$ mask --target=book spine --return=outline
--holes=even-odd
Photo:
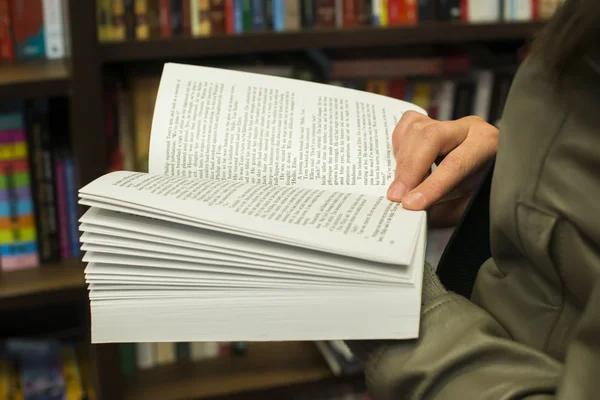
[[[356,21],[357,25],[362,26],[367,26],[371,24],[371,13],[372,9],[371,0],[356,0]]]
[[[405,13],[404,6],[404,0],[388,0],[388,25],[400,25],[404,23],[405,15],[402,15]]]
[[[243,11],[242,13],[243,8],[242,1],[244,0],[234,0],[234,29],[235,33],[243,33],[244,31],[243,16]],[[274,3],[273,8],[277,2],[281,1],[283,0],[274,0]]]
[[[134,0],[125,0],[125,32],[126,30],[125,38],[128,40],[132,40],[136,38],[136,18]]]
[[[15,56],[12,30],[12,18],[9,0],[0,0],[0,60],[12,60]]]
[[[273,0],[264,0],[265,18],[265,28],[268,32],[273,30]]]
[[[317,27],[335,27],[336,20],[335,15],[336,15],[335,2],[334,0],[316,0],[316,5]]]
[[[177,361],[185,361],[190,360],[190,343],[184,342],[180,342],[176,343],[176,355]]]
[[[135,25],[135,38],[138,40],[146,40],[150,38],[150,24],[148,12],[148,0],[135,0],[134,3]]]
[[[380,26],[388,26],[389,24],[389,0],[381,0],[380,22]]]
[[[460,0],[438,0],[437,19],[442,21],[457,20],[461,20],[461,7]]]
[[[312,28],[315,24],[315,0],[302,0],[301,7],[301,26],[304,28]]]
[[[125,40],[126,36],[125,7],[125,0],[112,0],[112,32],[111,39],[117,41],[121,41]]]
[[[30,160],[32,188],[35,207],[35,217],[38,241],[39,255],[41,263],[58,261],[60,259],[56,213],[56,208],[54,196],[53,168],[50,144],[50,134],[47,119],[47,99],[37,99],[32,101],[28,108],[30,125],[28,129],[28,137]]]
[[[262,0],[252,0],[252,21],[253,31],[261,31],[265,29],[265,2]]]
[[[235,22],[234,9],[235,5],[234,4],[234,0],[225,0],[225,13],[226,33],[229,34],[234,34],[235,32]]]
[[[120,368],[123,375],[127,376],[131,375],[135,372],[136,368],[136,356],[135,351],[136,349],[134,343],[119,343],[119,348]]]
[[[97,0],[97,25],[98,23],[97,31],[98,39],[100,42],[113,41],[113,32],[112,9],[112,0]]]
[[[418,11],[419,11],[418,7],[417,0],[404,0],[405,10],[405,20],[406,24],[411,25],[416,25],[419,21]]]
[[[68,223],[66,193],[65,175],[64,168],[63,154],[55,153],[54,161],[55,163],[55,186],[58,217],[59,237],[59,243],[61,259],[69,259],[69,244]]]
[[[171,36],[171,12],[170,8],[171,4],[171,0],[160,0],[159,5],[159,10],[160,32],[160,37],[167,38]]]
[[[171,34],[178,36],[182,34],[182,28],[183,30],[182,21],[182,0],[171,0],[170,5],[170,26]]]
[[[285,6],[285,24],[286,30],[296,30],[300,29],[301,25],[300,17],[300,7],[299,2],[295,1],[286,1]]]
[[[59,59],[66,56],[65,39],[65,31],[63,21],[63,15],[64,13],[62,0],[43,0],[44,26],[45,51],[48,59]]]
[[[343,0],[342,10],[343,16],[343,23],[342,21],[343,26],[348,27],[355,26],[357,23],[357,0]]]
[[[382,0],[373,0],[372,3],[371,13],[372,25],[375,26],[381,26],[381,16]]]
[[[147,369],[151,368],[156,365],[156,356],[154,347],[152,343],[136,343],[135,348],[136,360],[136,364],[139,369]]]
[[[285,26],[285,0],[273,0],[273,29],[276,31],[284,31],[286,27]]]
[[[16,57],[19,58],[36,58],[45,56],[44,22],[42,0],[13,0],[11,4],[13,35]]]
[[[192,23],[191,14],[191,2],[188,0],[182,0],[181,5],[181,26],[182,24],[181,32],[183,35],[190,36],[192,32],[192,28],[191,27]]]
[[[471,18],[473,18],[474,14],[472,9],[471,11],[471,7],[473,3],[469,0],[460,0],[461,16],[461,21],[465,22],[469,22]]]
[[[242,9],[243,31],[246,32],[250,32],[253,30],[252,11],[252,5],[251,0],[242,0]]]
[[[418,16],[419,22],[435,21],[436,17],[435,8],[435,0],[419,0],[418,11]]]
[[[210,32],[213,33],[221,34],[226,32],[225,7],[224,0],[210,0],[210,10],[209,14],[210,24]]]
[[[78,224],[77,192],[77,177],[75,171],[73,156],[68,154],[64,162],[65,184],[65,188],[67,204],[68,229],[70,252],[70,256],[76,258],[80,256],[80,250]]]

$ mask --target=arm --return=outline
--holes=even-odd
[[[374,400],[399,399],[492,399],[496,400],[521,399],[593,399],[600,390],[600,285],[597,284],[569,348],[564,365],[547,355],[513,341],[505,330],[489,313],[467,300],[455,294],[445,292],[433,272],[429,269],[424,282],[424,301],[420,339],[412,342],[349,342],[349,347],[366,362],[365,370],[368,387]]]

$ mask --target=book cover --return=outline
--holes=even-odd
[[[45,56],[44,21],[42,0],[13,0],[11,4],[13,36],[16,58],[32,58]]]
[[[15,58],[14,49],[12,29],[12,17],[10,7],[10,0],[0,0],[0,60],[9,60]]]
[[[316,0],[316,26],[321,27],[335,27],[336,23],[336,13],[335,0]]]

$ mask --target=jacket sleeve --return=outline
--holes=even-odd
[[[420,339],[410,342],[380,342],[375,347],[373,342],[352,342],[348,345],[360,355],[363,350],[371,349],[365,361],[365,373],[368,387],[373,400],[402,399],[491,399],[495,400],[522,399],[530,400],[549,399],[593,399],[600,391],[600,290],[598,284],[577,329],[574,339],[568,349],[564,365],[547,355],[512,340],[504,329],[489,313],[463,297],[450,293],[437,297],[423,307]]]

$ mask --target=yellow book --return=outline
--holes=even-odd
[[[388,11],[388,0],[381,0],[381,10],[380,25],[383,26],[388,26],[389,24]]]
[[[84,394],[82,389],[81,378],[74,348],[70,346],[63,346],[63,374],[65,379],[66,393],[66,400],[79,400],[83,398]]]

